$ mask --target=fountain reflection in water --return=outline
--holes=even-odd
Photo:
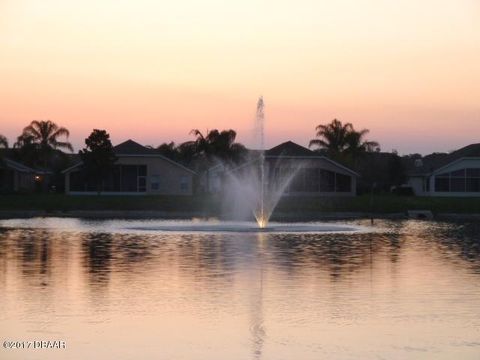
[[[230,203],[234,204],[237,219],[246,211],[253,214],[259,228],[266,228],[273,212],[283,194],[301,167],[301,163],[289,161],[288,163],[280,157],[275,159],[267,158],[265,152],[264,132],[265,118],[263,97],[260,97],[257,103],[255,122],[255,144],[258,150],[246,164],[230,171],[227,174],[225,190],[227,194],[225,198]]]

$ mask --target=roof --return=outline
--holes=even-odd
[[[317,152],[311,150],[298,144],[291,141],[287,141],[276,146],[270,149],[265,151],[265,158],[273,158],[277,157],[282,158],[296,158],[303,159],[307,158],[318,159],[322,159],[350,173],[355,176],[359,176],[359,174],[351,169],[333,160],[328,157]]]
[[[195,172],[179,163],[172,160],[162,155],[155,149],[149,148],[142,145],[130,139],[113,147],[114,153],[119,157],[123,156],[130,157],[154,157],[162,159],[191,173],[195,175]],[[78,156],[78,162],[72,166],[62,171],[62,173],[66,173],[71,171],[81,166],[83,163]]]
[[[5,164],[7,168],[13,169],[20,172],[29,173],[33,173],[37,172],[36,170],[30,167],[16,161],[12,160],[8,158],[3,158]]]
[[[265,159],[271,158],[290,159],[294,158],[303,159],[322,159],[346,171],[355,176],[359,176],[359,174],[351,169],[327,157],[302,146],[291,141],[287,141],[276,146],[270,149],[265,151]],[[237,170],[257,161],[261,155],[261,151],[256,151],[251,153],[253,154],[252,159],[230,170],[232,171]],[[219,165],[217,165],[208,170],[212,170]]]
[[[480,157],[480,142],[475,144],[471,144],[450,153],[434,153],[421,158],[422,162],[422,166],[415,166],[414,161],[410,161],[407,165],[409,175],[412,176],[428,175],[437,170],[444,167],[449,164],[464,158],[476,158]]]
[[[158,152],[154,149],[146,147],[130,139],[123,142],[113,147],[114,153],[117,155],[147,155],[158,154]]]
[[[51,170],[39,168],[33,168],[24,164],[11,159],[6,157],[5,156],[2,160],[6,167],[14,170],[20,172],[24,173],[45,174],[52,174]]]
[[[10,169],[21,172],[25,173],[46,174],[52,174],[52,171],[48,169],[37,167],[32,167],[25,164],[19,161],[11,159],[12,157],[16,158],[15,149],[9,148],[2,148],[0,151],[0,167],[4,166]]]
[[[286,156],[299,156],[303,157],[308,156],[308,157],[313,156],[318,156],[317,154],[309,149],[302,146],[291,141],[287,141],[276,146],[270,149],[265,151],[265,156],[269,157]]]

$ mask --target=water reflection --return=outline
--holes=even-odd
[[[99,234],[93,234],[89,233],[84,235],[81,240],[84,263],[83,267],[86,269],[89,275],[89,281],[90,285],[98,285],[102,286],[108,284],[110,276],[112,253],[112,235],[103,233]]]
[[[475,329],[479,327],[480,253],[480,225],[403,221],[381,223],[382,232],[349,234],[129,234],[85,231],[81,226],[72,230],[0,228],[0,314],[2,338],[24,338],[32,334],[63,334],[71,343],[68,358],[79,359],[95,353],[103,358],[132,358],[130,349],[136,345],[142,358],[268,359],[289,358],[370,358],[373,354],[387,358],[424,358],[426,352],[438,359],[459,353],[463,359],[473,358],[480,350],[480,340]],[[49,352],[43,358],[65,358],[63,354]],[[101,346],[94,341],[99,335],[108,346]],[[26,358],[39,354],[21,353]]]

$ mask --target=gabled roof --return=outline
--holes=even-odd
[[[130,139],[128,140],[123,142],[113,147],[114,153],[118,155],[147,155],[158,154],[155,149],[148,148]]]
[[[11,156],[15,156],[14,149],[0,149],[0,167],[8,168],[20,172],[25,173],[44,174],[42,175],[48,174],[52,174],[52,171],[48,169],[37,167],[33,167],[26,165],[23,163],[12,159]]]
[[[119,157],[123,156],[128,157],[153,157],[160,158],[191,173],[194,174],[196,172],[188,168],[179,163],[172,160],[160,154],[156,149],[152,149],[144,146],[130,139],[113,147],[114,153]],[[83,164],[79,158],[79,162],[68,168],[62,171],[62,173],[67,173],[79,167]]]
[[[464,158],[476,158],[480,157],[480,143],[475,144],[471,144],[452,152],[448,154],[444,153],[436,153],[428,155],[422,158],[422,166],[416,166],[416,168],[413,164],[409,164],[408,168],[410,175],[427,175],[432,173],[439,169],[444,167],[454,162]]]
[[[52,174],[52,171],[51,171],[47,169],[37,168],[33,168],[22,163],[16,161],[9,158],[4,157],[2,160],[6,168],[13,169],[13,170],[24,173],[44,174]]]
[[[302,146],[291,141],[287,141],[276,146],[270,149],[265,151],[265,156],[269,157],[284,156],[317,156],[317,154],[309,149]]]
[[[20,172],[27,173],[34,173],[37,171],[36,170],[30,167],[16,161],[12,160],[8,158],[4,158],[3,160],[7,168],[9,168]]]
[[[329,163],[346,171],[354,176],[360,176],[358,173],[343,165],[325,156],[304,147],[291,141],[287,141],[276,146],[264,152],[265,155],[265,159],[273,159],[277,158],[282,159],[289,159],[296,158],[304,160],[307,159],[322,159]],[[254,150],[256,151],[252,153],[251,159],[240,165],[227,171],[235,171],[258,161],[261,155],[261,151]],[[218,164],[208,170],[210,171],[219,166]]]
[[[355,176],[359,176],[359,174],[347,167],[325,156],[318,152],[315,152],[307,148],[295,143],[291,141],[287,141],[276,146],[270,149],[265,151],[265,158],[295,158],[304,159],[309,158],[322,159],[340,168],[341,168]]]

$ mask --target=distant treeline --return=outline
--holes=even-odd
[[[395,152],[382,154],[378,142],[366,139],[369,129],[356,130],[352,124],[333,119],[330,123],[317,125],[314,137],[308,144],[311,149],[351,168],[360,174],[359,187],[360,191],[370,191],[373,187],[378,190],[387,190],[391,187],[405,182],[406,178],[405,161],[411,161],[416,155],[400,158]],[[112,150],[112,145],[107,131],[95,129],[85,141],[86,147],[79,151],[79,155],[67,154],[61,150],[73,151],[72,145],[68,142],[69,130],[49,120],[35,120],[25,127],[9,151],[9,156],[28,166],[49,169],[54,173],[58,181],[62,181],[61,171],[80,158],[95,173],[99,173],[99,169],[108,170],[109,166],[116,160]],[[190,131],[193,140],[177,144],[173,141],[150,147],[162,155],[193,169],[198,172],[202,172],[219,161],[228,165],[239,164],[249,156],[248,148],[236,141],[237,132],[231,129],[221,130],[214,129],[204,133],[196,128]],[[8,148],[8,140],[0,134],[0,147]]]

